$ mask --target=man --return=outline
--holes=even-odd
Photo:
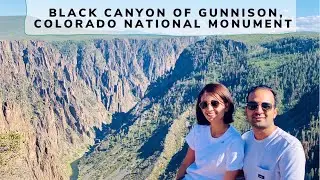
[[[264,86],[258,86],[253,88],[248,92],[247,97],[246,115],[248,122],[252,125],[252,130],[243,134],[242,138],[245,140],[245,152],[244,165],[243,169],[246,180],[304,180],[305,168],[305,156],[303,148],[299,140],[281,129],[274,124],[274,120],[277,115],[276,100],[276,94],[270,87]]]

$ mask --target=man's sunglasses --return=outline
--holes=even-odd
[[[250,110],[256,110],[258,108],[259,104],[256,102],[247,102],[247,108]],[[264,111],[268,111],[272,109],[273,105],[271,103],[263,102],[262,104],[261,102],[261,106],[263,110]]]
[[[217,108],[219,106],[220,102],[215,100],[212,100],[210,103],[213,108]],[[205,101],[199,103],[199,107],[202,109],[206,109],[208,107],[208,103]]]

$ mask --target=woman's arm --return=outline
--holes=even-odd
[[[239,173],[242,172],[243,163],[244,157],[244,142],[241,138],[237,138],[232,142],[226,152],[226,172],[224,176],[224,180],[233,180],[237,179],[237,176],[242,174]]]
[[[195,151],[193,150],[189,147],[186,155],[179,169],[177,174],[176,179],[180,179],[181,178],[186,174],[186,170],[195,160]]]
[[[236,170],[234,171],[226,171],[225,175],[224,176],[224,180],[235,180],[240,170]]]

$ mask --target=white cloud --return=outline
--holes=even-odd
[[[297,31],[307,31],[320,32],[320,16],[308,16],[306,17],[297,17],[296,21]]]

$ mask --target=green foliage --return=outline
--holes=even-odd
[[[262,46],[270,50],[270,52],[280,54],[293,54],[300,53],[304,54],[312,51],[318,48],[319,48],[319,43],[318,39],[305,38],[301,38],[291,37],[289,38],[283,38],[273,42],[267,43],[262,44]]]
[[[73,41],[58,41],[51,43],[59,50],[61,54],[67,57],[71,57],[75,55],[77,46],[76,47],[76,43]]]
[[[16,132],[7,132],[9,133],[4,133],[0,134],[0,165],[4,165],[12,158],[17,155],[21,147],[20,148],[22,141],[22,135]]]
[[[250,66],[254,66],[251,68],[259,68],[264,72],[273,71],[275,74],[274,70],[277,70],[281,66],[286,64],[297,60],[302,57],[300,54],[291,54],[285,55],[265,54],[261,54],[254,57],[253,57],[248,60]]]
[[[240,108],[236,109],[236,110],[234,114],[234,121],[233,126],[242,134],[251,129],[250,125],[246,120],[245,113],[245,109],[243,108]]]
[[[167,151],[164,146],[172,125],[185,111],[191,111],[186,122],[193,124],[195,120],[194,108],[198,93],[205,84],[213,82],[220,82],[226,85],[232,92],[236,108],[233,125],[242,133],[247,131],[250,127],[246,120],[244,113],[244,106],[248,89],[256,85],[264,84],[273,87],[277,92],[277,107],[281,116],[277,120],[287,120],[293,123],[284,123],[282,127],[298,137],[304,143],[308,142],[310,148],[305,149],[309,157],[307,164],[307,176],[316,177],[319,167],[316,161],[316,155],[318,144],[318,126],[307,116],[300,116],[298,110],[301,105],[309,104],[312,108],[305,108],[304,114],[313,114],[315,119],[319,119],[314,109],[319,109],[318,105],[310,103],[311,99],[304,98],[309,95],[313,97],[318,92],[316,88],[319,83],[318,63],[319,55],[319,48],[314,38],[301,38],[305,36],[285,34],[286,35],[261,35],[245,36],[247,44],[215,37],[209,37],[186,48],[177,61],[174,69],[168,74],[150,85],[144,99],[147,103],[143,105],[143,111],[133,109],[125,115],[129,117],[126,123],[120,129],[109,132],[104,141],[101,142],[99,148],[87,159],[82,159],[81,167],[86,168],[86,164],[94,165],[106,178],[109,173],[116,173],[125,166],[130,178],[146,178],[151,173],[155,163],[162,159]],[[183,157],[178,154],[184,151],[179,151],[175,156],[181,158],[173,158],[169,161],[163,159],[160,161],[170,163],[160,165],[171,169],[161,170],[161,177],[172,177],[181,162]],[[116,164],[110,163],[105,167],[108,161],[117,160]],[[303,48],[303,44],[312,44],[307,48]],[[295,49],[299,49],[299,53],[294,53]],[[286,128],[294,125],[295,129]],[[298,116],[292,118],[291,113]],[[122,161],[123,157],[129,162]]]
[[[308,38],[317,39],[319,38],[319,34],[318,33],[300,32],[301,33],[296,33],[278,34],[272,34],[274,35],[268,34],[260,34],[242,35],[230,35],[222,36],[228,39],[232,39],[237,41],[241,41],[249,45],[255,45],[269,42],[278,40],[279,39],[295,37],[304,38]]]
[[[72,57],[76,56],[77,50],[78,49],[83,49],[90,46],[88,45],[93,41],[87,40],[89,41],[74,41],[69,40],[65,41],[54,41],[52,42],[53,46],[57,48],[60,52],[60,53],[66,57]]]
[[[319,125],[319,116],[316,120],[314,116],[312,116],[310,122],[308,126],[304,126],[303,129],[296,130],[297,136],[301,141],[303,145],[306,156],[307,161],[306,168],[306,179],[319,179],[319,168],[319,163],[318,165],[319,159],[319,134],[320,130]]]

